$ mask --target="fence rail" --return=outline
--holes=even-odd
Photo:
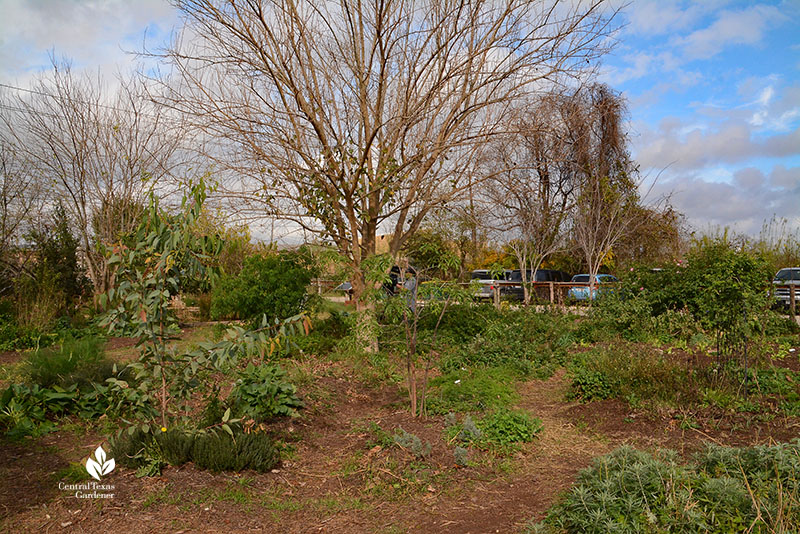
[[[567,302],[569,290],[578,287],[589,287],[590,283],[568,282],[529,282],[525,284],[530,288],[531,296],[540,301],[549,301],[550,304],[563,305]],[[492,281],[492,300],[498,307],[502,297],[509,295],[503,290],[513,288],[522,291],[522,286],[521,282],[505,281]],[[311,286],[317,294],[321,294],[337,287],[342,282],[323,279],[312,279]],[[605,283],[601,285],[605,288],[615,287],[615,283]],[[457,285],[468,286],[471,282],[459,282]],[[595,284],[595,287],[600,287],[600,284]]]

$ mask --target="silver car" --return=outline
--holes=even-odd
[[[509,277],[511,271],[505,270],[500,279],[493,277],[491,270],[482,269],[472,271],[471,276],[471,280],[477,280],[480,284],[480,288],[475,295],[478,299],[494,299],[494,289],[497,285],[497,282],[501,282],[506,281]]]

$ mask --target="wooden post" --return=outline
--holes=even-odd
[[[796,304],[795,300],[796,296],[796,286],[793,284],[789,286],[790,307],[791,315],[794,317],[796,313]]]
[[[555,282],[552,281],[548,282],[549,286],[549,296],[550,304],[553,305],[554,303],[554,283]]]
[[[493,286],[493,299],[494,305],[499,311],[500,307],[500,287],[496,285]]]

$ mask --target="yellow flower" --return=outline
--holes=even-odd
[[[161,430],[162,432],[166,432],[167,430],[167,428],[166,427],[162,427]]]

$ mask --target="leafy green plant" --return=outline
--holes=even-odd
[[[445,414],[449,412],[457,412],[466,413],[496,408],[508,407],[516,400],[517,396],[514,386],[517,376],[515,370],[501,366],[502,367],[476,368],[454,371],[431,379],[431,391],[429,401],[429,412],[436,414]]]
[[[240,372],[229,399],[235,413],[252,418],[258,421],[262,421],[281,416],[295,416],[303,404],[296,394],[296,387],[286,380],[286,372],[280,367],[276,365],[264,365],[256,366],[250,363],[244,370]]]
[[[205,185],[202,181],[191,189],[191,194],[183,198],[181,217],[172,217],[161,210],[155,196],[151,195],[150,204],[137,230],[128,240],[131,246],[120,244],[113,248],[108,263],[116,268],[118,285],[101,297],[101,304],[112,306],[99,323],[113,331],[126,331],[138,339],[142,352],[139,360],[130,366],[147,401],[160,404],[161,427],[166,427],[169,414],[169,402],[186,399],[199,367],[199,362],[169,348],[168,344],[179,331],[177,319],[169,306],[172,295],[179,294],[181,280],[186,277],[199,276],[206,272],[206,263],[221,248],[219,243],[205,237],[198,237],[193,231],[206,195]],[[121,388],[129,387],[127,383],[118,380],[112,383]]]
[[[296,252],[281,252],[264,256],[258,255],[247,258],[241,271],[237,276],[222,278],[214,289],[211,306],[211,314],[213,318],[236,318],[250,321],[257,325],[265,315],[269,324],[298,314],[305,309],[309,297],[308,290],[309,283],[316,274],[310,257]]]
[[[152,414],[152,407],[147,405],[133,406],[127,401],[130,397],[121,397],[118,390],[106,385],[94,383],[81,389],[74,383],[67,387],[54,386],[50,388],[43,388],[38,385],[12,384],[0,396],[0,428],[4,428],[10,437],[37,436],[54,430],[56,426],[53,420],[66,415],[76,415],[87,420],[96,420],[102,416],[121,417],[129,416],[133,408]]]
[[[618,344],[613,347],[600,347],[581,353],[575,357],[569,368],[570,376],[572,380],[568,398],[585,402],[610,398],[630,398],[647,399],[652,402],[665,402],[674,406],[693,402],[697,396],[696,390],[697,384],[689,369],[652,351],[642,351],[635,345]]]
[[[18,324],[11,314],[0,314],[0,350],[4,351],[9,350],[21,350],[47,346],[53,343],[57,336],[55,333],[47,333],[43,330],[35,326],[28,325],[22,326]]]
[[[224,370],[235,364],[241,356],[258,354],[263,358],[266,352],[282,346],[282,340],[301,329],[308,332],[308,321],[302,316],[292,317],[279,324],[272,324],[263,316],[259,329],[248,331],[237,326],[229,327],[224,338],[216,343],[204,342],[189,350],[180,350],[172,343],[179,332],[178,321],[170,306],[171,296],[178,294],[185,280],[215,276],[209,265],[222,246],[217,239],[196,233],[196,226],[206,195],[205,185],[201,180],[183,200],[181,213],[176,217],[161,210],[155,196],[151,196],[150,205],[134,235],[112,249],[109,263],[117,268],[117,286],[101,297],[101,304],[111,307],[100,322],[111,331],[123,331],[139,339],[140,359],[126,366],[131,378],[108,380],[114,393],[136,405],[137,423],[146,431],[174,426],[173,421],[188,422],[192,409],[189,402],[193,392],[202,385],[203,374],[215,370]],[[152,419],[152,406],[158,406],[158,425]]]
[[[614,378],[607,376],[603,371],[588,369],[584,367],[576,367],[571,374],[571,381],[570,390],[567,396],[568,399],[578,399],[584,402],[590,402],[596,400],[601,400],[611,398],[618,394],[618,386]]]
[[[511,446],[520,443],[530,442],[543,429],[541,420],[533,417],[528,412],[517,410],[498,410],[483,418],[478,423],[481,433],[480,439],[483,443],[502,448]]]
[[[474,366],[491,367],[503,366],[514,370],[518,376],[543,379],[552,375],[556,368],[564,363],[566,356],[566,349],[571,343],[567,337],[573,326],[560,315],[536,312],[531,310],[505,311],[496,319],[489,321],[480,333],[467,343],[447,351],[440,364],[443,373]]]

